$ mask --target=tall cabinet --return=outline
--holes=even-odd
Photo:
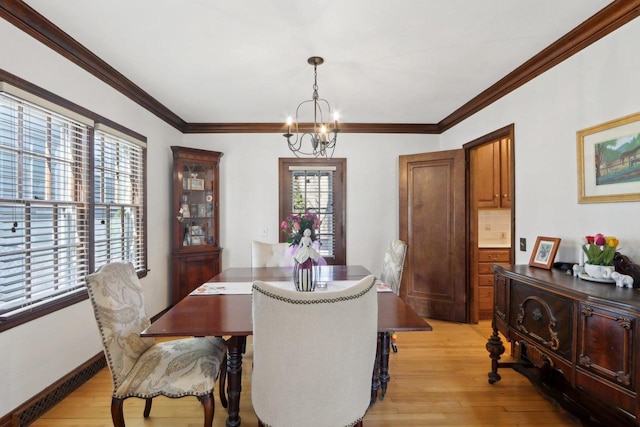
[[[196,288],[220,272],[221,250],[219,243],[219,162],[224,153],[183,147],[172,146],[173,158],[173,190],[171,210],[173,228],[172,233],[172,304],[175,304]]]

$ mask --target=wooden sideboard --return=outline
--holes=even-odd
[[[500,380],[499,368],[510,367],[525,375],[544,393],[589,425],[616,426],[640,426],[640,407],[638,399],[640,343],[638,320],[640,316],[640,289],[618,288],[614,284],[586,281],[558,270],[545,270],[523,265],[494,265],[494,313],[492,322],[493,332],[486,346],[491,358],[491,370],[488,375],[490,384]],[[501,336],[511,343],[511,354],[516,362],[499,362],[505,350]]]

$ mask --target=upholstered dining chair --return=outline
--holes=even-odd
[[[293,251],[291,249],[289,243],[269,243],[257,241],[252,241],[252,267],[290,267],[294,265]]]
[[[213,388],[227,349],[221,338],[188,338],[157,342],[152,338],[142,338],[139,333],[151,324],[145,310],[142,289],[132,263],[112,263],[103,266],[96,272],[86,277],[88,291],[113,383],[111,411],[114,427],[124,427],[123,401],[130,397],[145,398],[144,418],[149,417],[153,397],[161,395],[173,398],[195,395],[204,405],[204,427],[212,427],[214,412]]]
[[[404,266],[407,248],[407,244],[401,240],[393,240],[390,243],[384,255],[383,264],[380,275],[379,280],[391,288],[396,295],[399,295],[403,270]]]
[[[251,383],[253,408],[259,420],[259,426],[290,427],[363,426],[362,421],[370,402],[371,380],[376,355],[377,317],[377,299],[374,277],[370,275],[349,288],[338,291],[299,292],[260,282],[253,283],[253,369]]]
[[[399,295],[400,291],[403,270],[406,256],[407,244],[401,240],[392,240],[389,245],[384,255],[383,264],[378,281],[390,287],[396,295]],[[394,352],[397,352],[396,333],[394,332],[389,333],[391,340],[391,344]]]

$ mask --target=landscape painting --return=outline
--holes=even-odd
[[[577,132],[578,176],[579,203],[635,201],[640,200],[640,112],[613,121],[602,124]]]
[[[594,145],[595,153],[596,185],[608,185],[626,182],[640,181],[640,133],[599,143]]]

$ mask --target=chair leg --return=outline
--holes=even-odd
[[[124,400],[122,399],[112,398],[111,411],[112,419],[114,427],[125,427],[125,423],[123,413],[123,404]]]
[[[221,404],[223,408],[228,408],[227,392],[226,387],[227,365],[227,358],[226,353],[225,355],[220,368],[219,379],[219,395]]]
[[[204,407],[204,427],[212,427],[215,409],[213,392],[202,397],[202,403]]]
[[[148,418],[150,414],[152,403],[152,398],[147,398],[145,404],[144,412],[143,414],[144,418]]]

